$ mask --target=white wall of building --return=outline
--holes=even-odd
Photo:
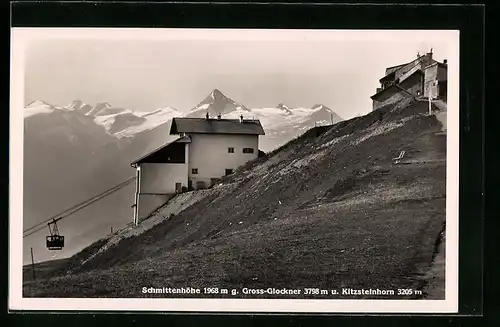
[[[210,186],[211,178],[219,178],[225,175],[225,170],[230,168],[234,170],[245,163],[258,157],[258,135],[234,135],[212,134],[192,134],[191,138],[189,158],[189,177],[192,181],[193,189],[198,181],[204,181],[207,187]],[[254,148],[254,153],[243,153],[243,148]],[[234,153],[228,153],[228,147],[234,148]],[[192,169],[197,169],[199,174],[192,174]]]
[[[136,199],[136,206],[134,212],[134,221],[138,222],[150,215],[150,213],[167,202],[176,191],[176,183],[181,183],[181,186],[188,187],[188,173],[189,151],[189,144],[186,144],[185,159],[185,163],[142,163],[139,165],[140,169],[138,175],[138,184],[135,197]]]
[[[175,193],[175,183],[182,183],[182,186],[187,186],[188,166],[186,163],[182,164],[178,163],[141,163],[140,190],[141,194],[147,193],[156,194],[166,194]]]
[[[188,185],[188,174],[189,152],[189,143],[187,143],[185,153],[185,163],[140,163],[140,177],[139,194],[171,194],[176,192],[176,183],[181,183],[181,185],[187,187]]]
[[[424,95],[425,97],[429,97],[429,91],[431,96],[431,97],[435,97],[438,95],[437,88],[437,84],[434,83],[437,79],[438,69],[438,65],[436,64],[425,69],[424,86]]]

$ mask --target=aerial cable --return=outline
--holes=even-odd
[[[45,228],[46,224],[52,221],[58,221],[65,218],[70,215],[78,211],[83,209],[88,206],[113,193],[124,187],[132,181],[136,179],[135,176],[103,192],[86,200],[63,211],[58,214],[53,216],[48,219],[33,226],[23,231],[23,238],[31,235]]]

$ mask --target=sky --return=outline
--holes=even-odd
[[[81,32],[67,32],[64,38],[58,38],[55,31],[50,38],[31,38],[25,53],[25,84],[24,97],[25,105],[34,100],[42,100],[55,105],[66,105],[77,99],[90,104],[107,101],[113,106],[143,111],[149,111],[165,106],[170,106],[182,111],[190,110],[216,88],[232,99],[250,108],[273,107],[282,102],[291,107],[311,107],[316,104],[324,104],[345,119],[371,111],[371,97],[379,85],[378,81],[384,74],[385,68],[415,59],[418,51],[421,55],[432,48],[436,61],[446,60],[451,53],[449,31],[381,31],[376,34],[361,32],[351,35],[343,31],[324,31],[316,38],[309,30],[305,35],[300,31],[281,31],[281,35],[269,30],[255,36],[249,32],[234,32],[228,37],[216,32],[184,37],[179,33],[174,37],[161,37],[162,31],[141,31],[142,35],[161,35],[157,37],[125,37],[102,33],[83,36]]]

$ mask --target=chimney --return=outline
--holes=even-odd
[[[444,63],[446,66],[447,62],[447,59],[444,59],[443,61],[443,65]]]
[[[240,115],[240,123],[243,123],[243,115]]]
[[[221,118],[221,114],[219,113],[217,117],[219,121]]]
[[[433,55],[433,50],[431,47],[430,52],[427,53],[428,60],[431,61],[432,61]]]
[[[209,118],[209,114],[207,110],[206,117],[207,121]]]

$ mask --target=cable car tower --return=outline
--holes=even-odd
[[[49,222],[48,225],[50,235],[46,237],[46,245],[49,250],[61,250],[64,246],[64,236],[60,235],[59,232],[57,225],[57,221],[61,219],[62,219],[62,217],[55,219],[54,217],[53,221]]]

